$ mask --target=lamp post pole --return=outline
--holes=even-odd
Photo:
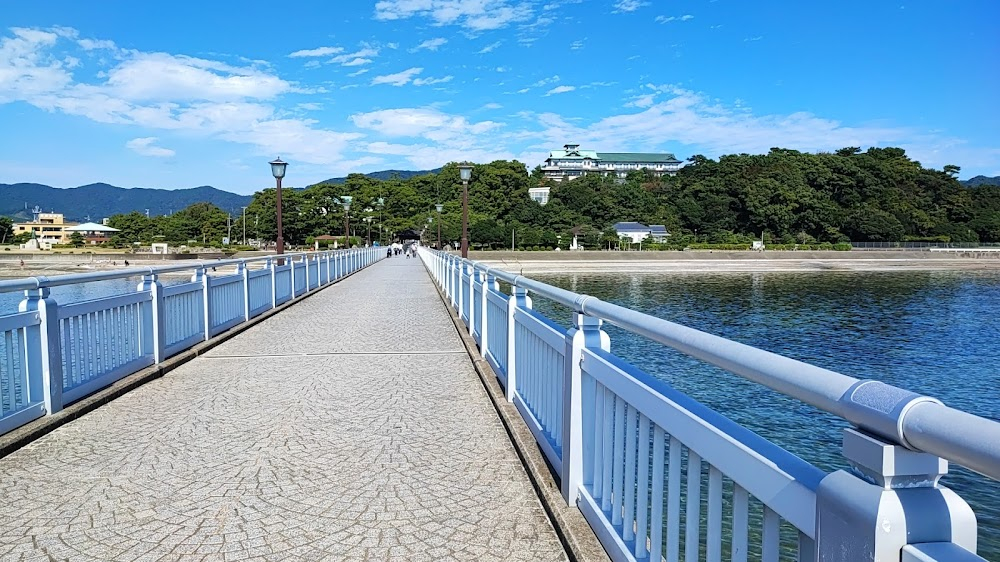
[[[443,208],[442,204],[439,203],[435,205],[437,212],[438,216],[437,227],[437,248],[439,251],[442,250],[441,237],[441,213]]]
[[[284,253],[284,244],[282,226],[282,208],[281,193],[282,179],[286,173],[287,163],[282,161],[279,156],[275,161],[270,162],[272,173],[276,180],[276,223],[277,228],[276,243],[276,254],[280,255]],[[283,260],[279,260],[278,264],[283,266]]]
[[[245,207],[242,207],[243,214],[242,219],[243,225],[243,245],[245,246],[247,245],[246,230],[246,211],[247,207],[243,206]]]
[[[348,196],[341,196],[341,200],[343,207],[345,211],[345,249],[349,249],[350,247],[349,215],[349,211],[352,199],[352,197]]]
[[[463,202],[462,225],[461,254],[463,258],[467,258],[469,242],[468,235],[468,183],[471,177],[472,166],[468,164],[459,165],[460,175],[463,185]]]

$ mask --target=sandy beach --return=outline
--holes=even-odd
[[[514,252],[508,251],[470,252],[470,258],[492,267],[523,274],[542,273],[652,273],[753,272],[990,270],[1000,270],[1000,250],[964,251],[864,251],[842,252],[833,251],[765,252],[735,251],[621,252],[592,251],[582,252]],[[37,254],[25,258],[24,267],[20,267],[21,256],[0,256],[0,278],[14,278],[166,266],[188,265],[193,269],[201,264],[210,265],[218,260],[198,260],[180,261],[141,257],[129,258],[129,267],[124,266],[124,260],[82,256]],[[190,276],[190,270],[166,274],[178,276]],[[236,268],[230,266],[218,270],[225,273]]]
[[[470,258],[490,266],[521,274],[544,273],[687,273],[712,272],[783,272],[836,271],[923,271],[946,270],[1000,270],[1000,252],[931,252],[927,251],[857,252],[777,252],[700,251],[696,252],[470,252]]]

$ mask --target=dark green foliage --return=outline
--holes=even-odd
[[[547,184],[537,167],[531,174],[520,161],[499,161],[475,166],[469,187],[470,241],[473,248],[510,248],[512,241],[516,248],[553,248],[560,242],[565,249],[577,233],[579,242],[589,249],[616,247],[620,242],[611,225],[622,220],[665,225],[671,236],[667,242],[645,248],[680,249],[706,243],[745,248],[763,236],[769,248],[845,249],[847,241],[936,240],[946,242],[1000,242],[1000,186],[984,184],[968,188],[957,180],[958,166],[947,166],[941,171],[925,168],[907,157],[901,148],[845,148],[833,153],[810,154],[776,147],[761,155],[741,154],[723,156],[717,161],[696,154],[676,176],[657,178],[645,171],[633,172],[623,179],[590,175],[568,182],[552,184],[549,203],[542,207],[528,197],[528,188]],[[324,182],[301,190],[283,189],[283,229],[286,245],[297,245],[319,235],[343,236],[345,214],[340,197],[353,197],[348,217],[352,236],[363,242],[369,239],[389,243],[397,233],[410,230],[422,232],[425,243],[435,244],[439,220],[444,244],[457,244],[461,236],[462,186],[456,164],[449,164],[435,172],[404,178],[402,173],[383,180],[353,173],[338,183]],[[168,217],[147,218],[139,213],[116,216],[112,226],[122,229],[118,242],[154,241],[155,236],[172,243],[217,241],[226,235],[226,213],[211,205],[198,204]],[[275,189],[256,192],[246,212],[248,238],[273,241],[276,233]],[[233,214],[232,237],[237,241],[243,233],[242,214]],[[434,203],[444,204],[439,219]]]
[[[14,235],[12,228],[13,221],[9,218],[4,216],[0,216],[0,244],[5,244],[10,243]]]

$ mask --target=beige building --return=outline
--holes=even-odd
[[[14,223],[12,226],[14,234],[17,235],[29,232],[34,232],[34,237],[38,240],[40,244],[48,246],[55,244],[68,244],[70,241],[70,232],[66,230],[69,227],[74,226],[78,223],[72,222],[66,222],[62,213],[39,213],[37,216],[37,221],[32,221],[21,223]]]

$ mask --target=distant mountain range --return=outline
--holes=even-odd
[[[252,196],[234,194],[208,186],[174,190],[137,188],[128,189],[99,183],[72,188],[62,189],[34,183],[19,183],[15,184],[0,184],[0,215],[10,216],[20,220],[31,220],[32,208],[37,205],[43,212],[55,212],[64,214],[67,220],[78,221],[90,220],[96,222],[111,215],[136,211],[144,214],[148,208],[149,216],[166,215],[198,202],[209,202],[228,212],[239,214],[244,206],[249,205]]]
[[[1000,176],[990,177],[980,175],[960,182],[967,187],[973,187],[981,185],[996,185],[1000,186]]]
[[[64,189],[33,183],[18,183],[14,184],[0,184],[0,216],[8,216],[20,220],[31,220],[32,210],[36,205],[44,212],[64,213],[66,220],[99,222],[103,218],[136,211],[144,214],[148,208],[149,216],[166,215],[199,202],[209,202],[234,215],[238,214],[252,201],[252,196],[235,194],[208,186],[175,190],[140,188],[125,188],[99,183]],[[395,175],[402,179],[439,172],[439,169],[426,171],[386,170],[364,174],[369,177],[383,180],[390,179]],[[347,180],[343,177],[330,179],[320,183],[342,184]]]
[[[364,174],[366,176],[374,179],[385,180],[389,180],[395,175],[404,180],[411,177],[439,173],[442,168],[438,168],[433,170],[416,171],[398,170],[388,170],[380,171]],[[341,184],[346,181],[346,177],[333,178],[317,183],[320,184]]]

